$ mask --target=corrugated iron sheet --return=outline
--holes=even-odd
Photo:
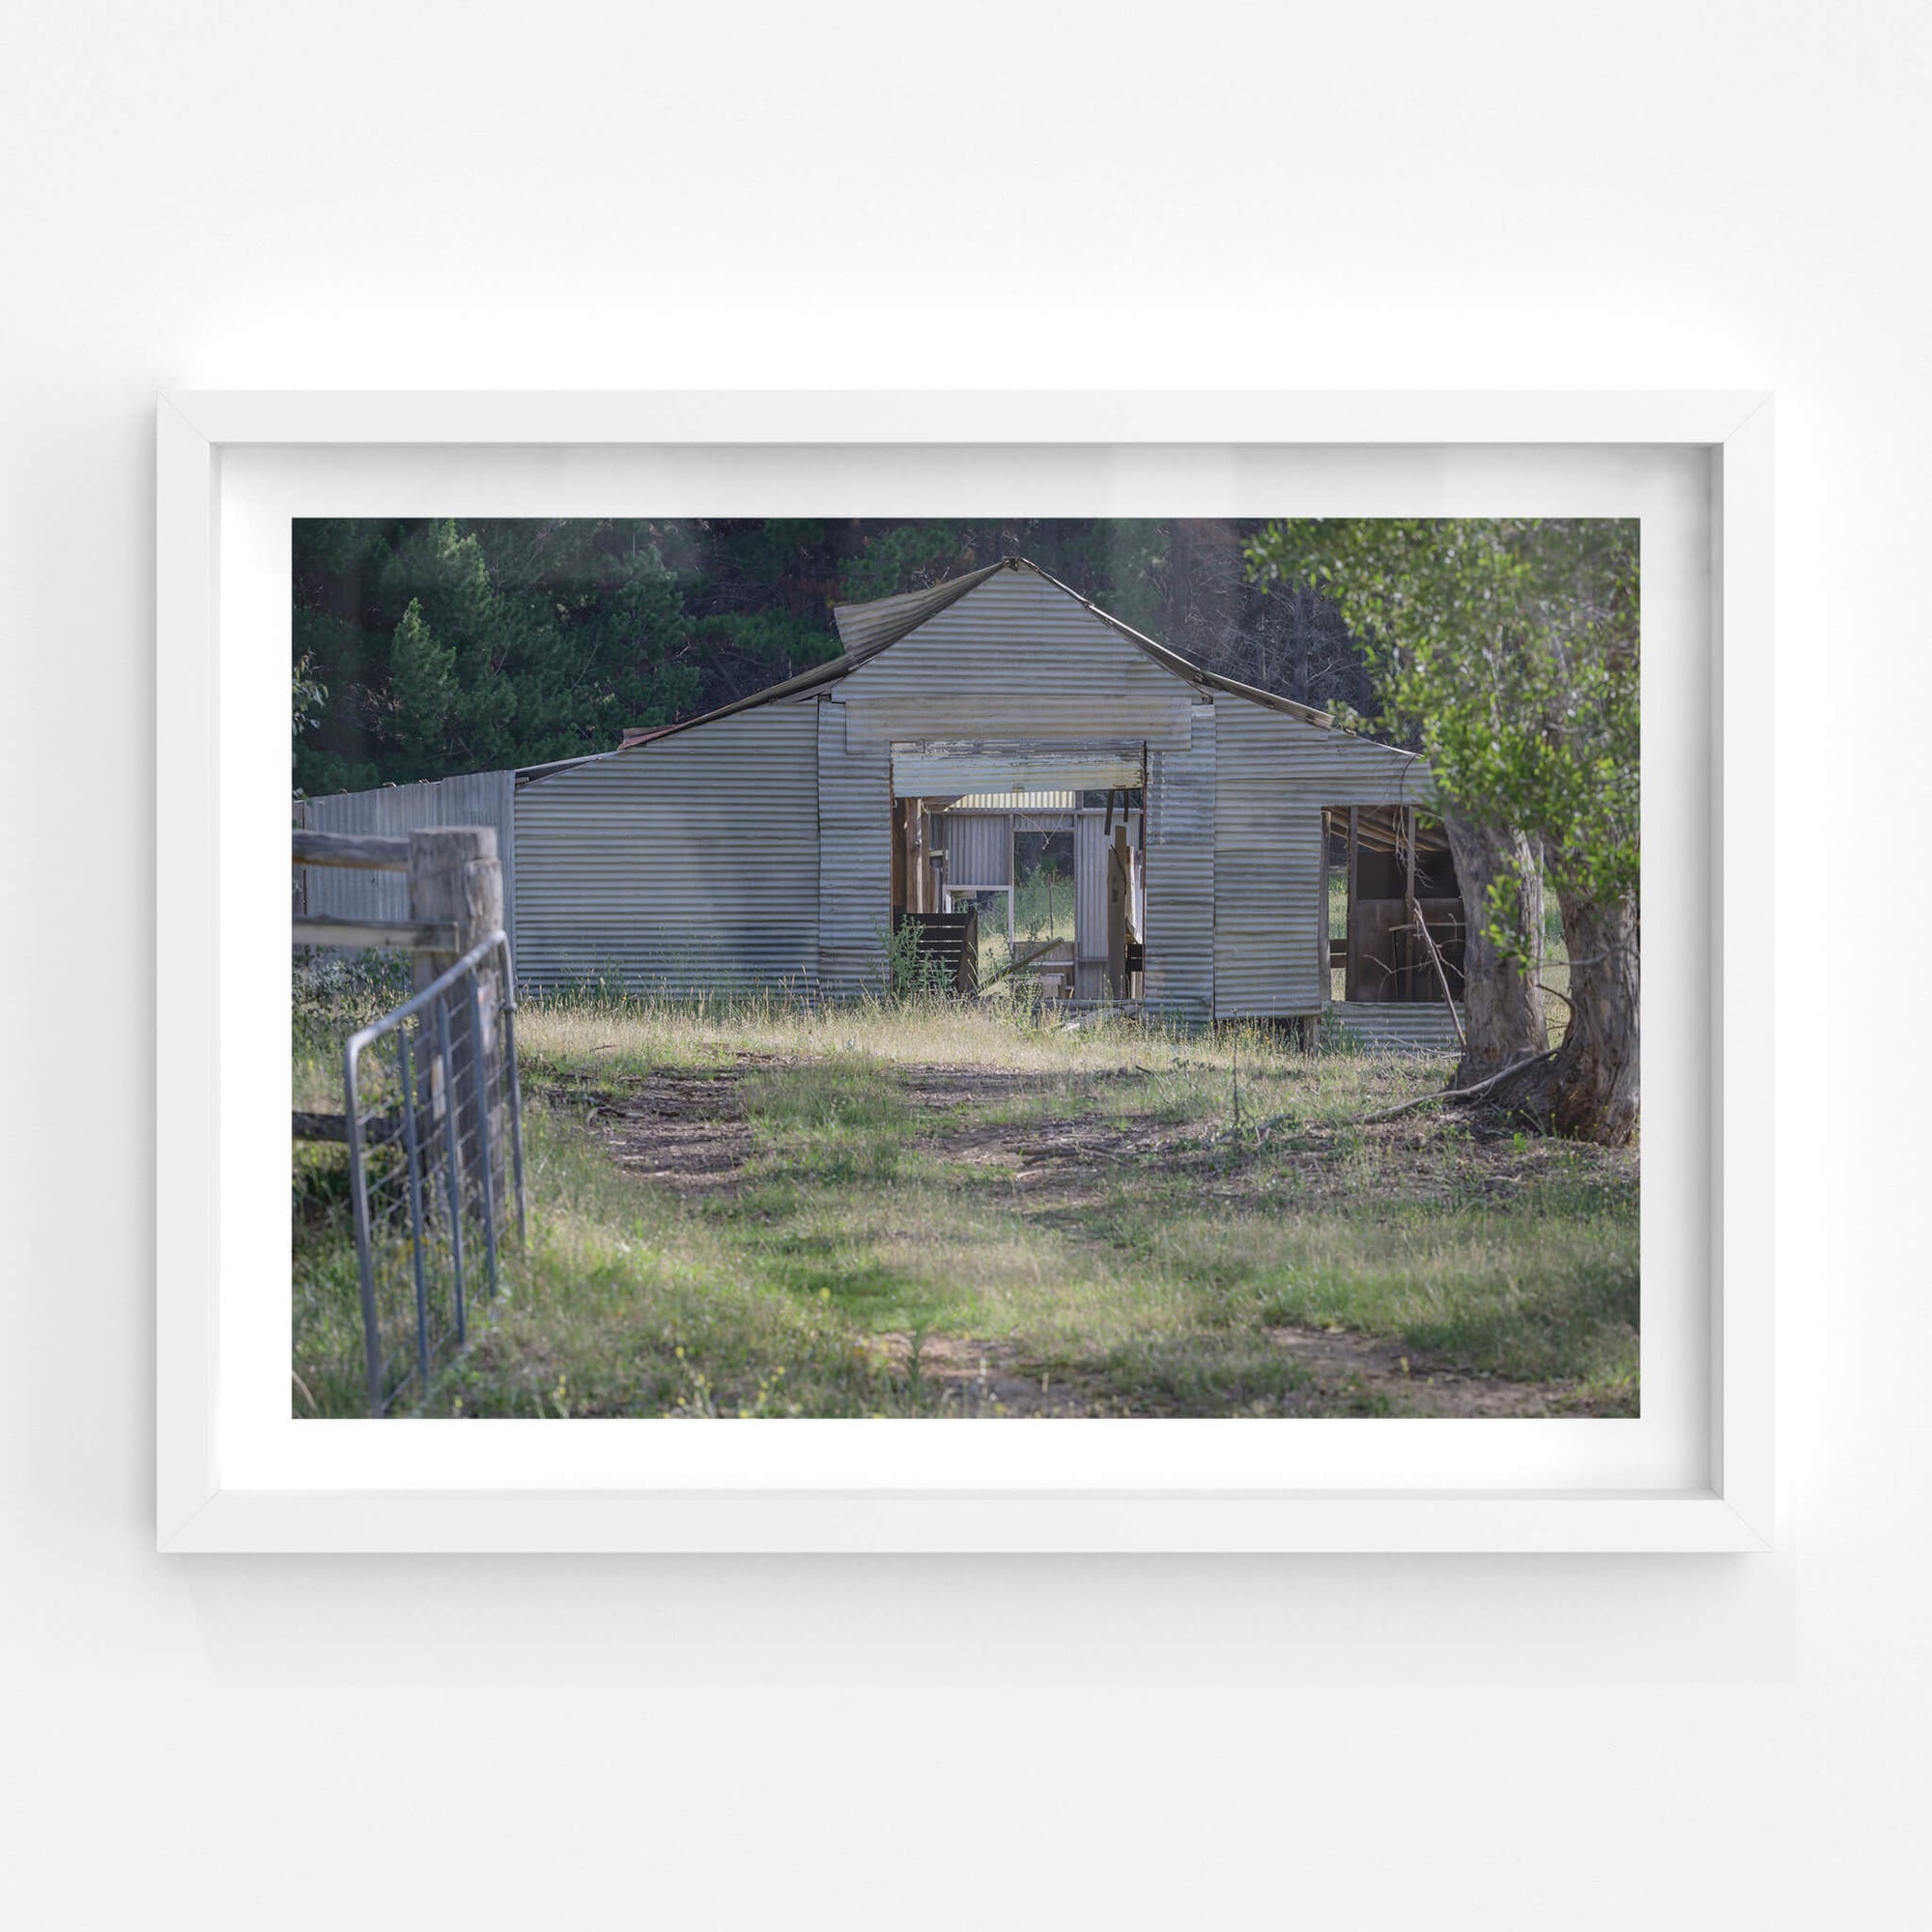
[[[526,786],[516,793],[516,836],[522,872],[515,937],[519,980],[540,987],[612,978],[634,991],[669,993],[787,985],[809,993],[818,970],[817,706],[773,705],[718,722],[701,732],[671,735]]]
[[[890,755],[884,744],[847,745],[847,705],[828,699],[808,708],[816,711],[817,825],[820,857],[818,901],[820,987],[829,995],[849,996],[878,989],[882,967],[884,936],[891,919],[891,834],[892,791]]]
[[[1216,724],[1213,705],[1195,706],[1189,750],[1149,753],[1147,853],[1145,883],[1145,995],[1148,1006],[1193,1019],[1208,1018],[1213,1007]]]
[[[1006,886],[1011,885],[1012,821],[1008,815],[970,815],[948,813],[938,819],[943,849],[947,852],[946,881],[949,887]]]
[[[486,825],[495,828],[503,873],[506,923],[514,934],[517,879],[513,797],[517,774],[503,771],[453,777],[442,781],[325,796],[301,801],[296,809],[297,821],[311,830],[401,838],[415,830],[449,826]],[[402,921],[410,916],[408,878],[405,874],[304,867],[305,907],[309,914],[370,921]]]
[[[1068,812],[1076,807],[1077,795],[1072,791],[1006,791],[965,795],[958,798],[951,809],[956,810],[985,810],[1005,812]]]
[[[852,670],[841,684],[854,736],[892,741],[1042,742],[1074,745],[1115,742],[1184,748],[1191,693],[1188,686],[1065,590],[1031,570],[999,570]],[[1019,782],[1061,788],[1080,781],[1048,776],[998,777],[954,789],[995,790]]]

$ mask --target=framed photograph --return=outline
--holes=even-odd
[[[1773,402],[1753,394],[173,394],[158,404],[158,1541],[164,1550],[1756,1550],[1773,1541],[1773,992],[1767,960],[1722,946],[1772,863]]]

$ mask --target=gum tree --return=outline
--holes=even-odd
[[[1497,1102],[1559,1134],[1617,1146],[1634,1140],[1639,1107],[1638,530],[1632,520],[1293,520],[1271,526],[1249,550],[1251,568],[1269,584],[1313,587],[1335,603],[1369,653],[1378,709],[1371,723],[1424,751],[1437,783],[1469,912],[1469,1049],[1455,1084],[1464,1085],[1523,1061],[1492,1091]],[[1539,989],[1542,885],[1556,893],[1571,964],[1570,1020],[1559,1049],[1547,1054]]]

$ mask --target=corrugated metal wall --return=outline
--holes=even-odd
[[[1084,741],[1112,739],[1173,748],[1185,747],[1191,690],[1066,593],[1028,573],[1001,569],[841,681],[853,742],[935,739]]]
[[[1326,985],[1327,914],[1322,889],[1321,810],[1329,806],[1428,803],[1426,767],[1406,754],[1226,696],[1216,700],[1215,848],[1213,929],[1215,1016],[1306,1014],[1322,1007]]]
[[[541,987],[613,976],[633,991],[673,993],[760,986],[812,990],[818,968],[817,705],[778,702],[528,783],[516,794],[516,833],[521,873],[515,950],[520,980]]]
[[[890,925],[892,879],[892,790],[889,748],[881,741],[847,747],[847,704],[828,699],[807,708],[816,713],[817,825],[820,855],[818,894],[818,967],[820,987],[828,995],[846,996],[878,990],[881,980],[884,934]]]
[[[1189,750],[1151,753],[1149,762],[1145,936],[1146,956],[1145,998],[1151,1007],[1195,1019],[1208,1018],[1213,1003],[1215,886],[1214,871],[1216,738],[1215,706],[1194,706]]]
[[[487,825],[496,828],[503,874],[506,923],[515,940],[516,858],[513,805],[515,774],[505,771],[455,777],[440,781],[325,796],[298,803],[295,821],[312,830],[402,838],[413,830],[446,826]],[[406,920],[410,915],[408,882],[405,874],[304,867],[305,907],[310,914],[365,920]]]
[[[946,877],[949,887],[1006,886],[1011,885],[1012,819],[1009,814],[980,816],[946,813],[938,821],[947,857]]]

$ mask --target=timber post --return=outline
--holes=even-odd
[[[1107,977],[1109,996],[1118,1001],[1126,996],[1126,942],[1130,891],[1131,864],[1124,816],[1115,828],[1109,851],[1107,899]]]
[[[1356,918],[1359,879],[1359,807],[1352,805],[1348,810],[1347,898],[1345,920],[1346,936],[1344,1002],[1352,1002],[1360,999]]]
[[[412,982],[420,991],[503,924],[502,869],[494,827],[438,827],[413,830],[409,836],[409,887],[411,921],[453,928],[454,950],[415,952],[412,958]],[[432,1122],[446,1114],[454,1137],[464,1090],[474,1095],[477,1141],[490,1150],[489,1173],[482,1179],[494,1205],[500,1170],[498,1154],[505,1144],[497,1021],[505,995],[499,959],[491,958],[478,970],[473,1032],[451,1061],[455,1094],[444,1093],[441,1065],[436,1055],[424,1055],[428,1076],[424,1097]]]

